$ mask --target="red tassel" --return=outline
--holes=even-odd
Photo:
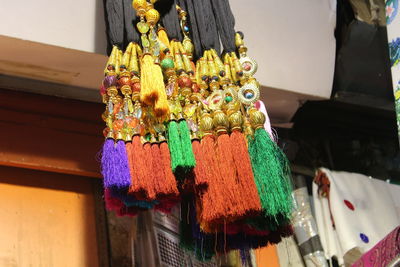
[[[127,146],[127,151],[131,169],[132,184],[129,190],[129,192],[133,194],[137,199],[146,199],[152,197],[155,195],[149,187],[148,181],[150,180],[149,175],[151,175],[150,165],[148,161],[146,162],[145,154],[143,146],[140,139],[140,136],[137,135],[133,137],[132,144],[129,146]],[[150,157],[151,160],[151,154]]]
[[[217,140],[217,147],[216,151],[218,164],[224,179],[223,178],[224,184],[220,188],[221,194],[223,194],[225,202],[229,207],[229,211],[225,217],[229,218],[230,221],[239,218],[245,214],[246,206],[246,201],[243,197],[242,192],[238,192],[238,179],[233,157],[231,150],[229,136],[228,134],[221,134]]]
[[[147,198],[144,200],[155,200],[156,198],[156,183],[155,185],[156,180],[154,179],[155,175],[153,168],[153,161],[151,148],[151,144],[147,141],[143,146],[143,160],[144,166],[142,167],[146,170],[145,183],[147,187]]]
[[[164,183],[165,189],[166,194],[172,196],[176,198],[178,198],[179,194],[175,177],[172,171],[171,166],[170,152],[169,151],[168,144],[165,142],[161,142],[160,147],[161,163],[164,175],[164,179],[165,179]]]
[[[151,143],[151,155],[152,159],[151,160],[152,166],[152,170],[153,176],[152,174],[153,181],[152,181],[154,188],[156,196],[158,197],[165,194],[164,175],[164,173],[162,163],[161,154],[159,145],[157,143],[153,143],[152,145]]]
[[[246,201],[245,202],[248,212],[252,212],[256,213],[261,211],[262,207],[255,182],[250,158],[247,147],[246,141],[244,136],[239,130],[234,130],[230,136],[230,147],[238,177],[238,186],[239,188],[237,192],[241,194],[241,198]]]
[[[201,150],[200,141],[198,140],[193,140],[192,143],[192,147],[193,151],[196,161],[196,165],[193,171],[194,171],[194,179],[196,190],[196,191],[200,192],[205,190],[208,186],[209,176],[209,172],[206,171],[206,167],[205,165],[203,151]]]
[[[208,183],[208,187],[206,191],[199,197],[200,207],[199,211],[200,224],[208,224],[212,221],[214,221],[224,217],[225,213],[227,215],[229,203],[225,202],[225,194],[221,194],[224,192],[224,183],[220,171],[219,162],[217,162],[214,139],[212,135],[206,135],[201,141],[201,149],[203,153],[204,159],[204,166],[207,166],[207,172],[209,176]]]

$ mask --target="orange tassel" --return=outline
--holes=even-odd
[[[141,142],[140,137],[137,135],[133,137],[132,144],[127,147],[127,152],[130,158],[131,174],[133,174],[132,179],[132,183],[129,192],[135,196],[138,199],[144,200],[145,199],[154,199],[155,195],[154,191],[149,183],[149,180],[151,183],[151,171],[149,161],[146,161],[144,147]],[[150,143],[148,147],[150,150]],[[150,157],[151,160],[151,154]]]
[[[242,198],[246,201],[246,205],[249,212],[257,212],[261,211],[261,204],[254,178],[250,157],[248,152],[247,145],[244,135],[238,130],[234,130],[230,136],[230,147],[233,158],[234,164],[237,171],[239,192],[243,193]]]
[[[166,194],[178,197],[179,193],[175,177],[172,171],[171,166],[170,152],[169,151],[168,144],[165,142],[161,142],[160,147],[161,160],[162,168],[163,169],[165,182],[164,181],[165,188],[165,192],[169,192]]]
[[[164,183],[164,175],[162,163],[161,154],[159,146],[157,143],[153,143],[152,145],[151,143],[151,154],[152,160],[151,158],[152,168],[152,174],[153,181],[152,183],[154,187],[155,192],[157,196],[164,195],[165,191],[164,190],[165,187],[163,183]]]
[[[147,141],[143,146],[143,162],[145,165],[144,167],[146,171],[145,179],[145,183],[147,187],[147,196],[146,200],[155,200],[156,198],[156,193],[155,176],[153,166],[153,160],[151,148],[151,144]]]
[[[192,143],[192,147],[194,155],[195,155],[196,165],[193,171],[194,171],[194,180],[197,191],[203,191],[207,188],[209,179],[209,173],[207,170],[205,165],[203,152],[202,152],[199,140],[193,140]]]
[[[134,136],[132,142],[133,143],[127,143],[127,153],[129,161],[131,176],[131,180],[132,182],[129,191],[131,193],[142,198],[144,198],[146,194],[146,190],[147,186],[146,187],[144,176],[145,176],[143,167],[141,166],[144,164],[141,164],[143,151],[142,145],[140,140],[140,136]]]
[[[208,186],[207,190],[200,198],[202,210],[200,215],[201,219],[201,224],[205,224],[208,222],[215,220],[224,216],[228,211],[228,203],[224,202],[223,194],[221,194],[224,190],[224,185],[216,157],[215,145],[213,135],[206,135],[201,141],[201,148],[203,153],[204,159],[204,165],[208,167],[207,171],[209,175]]]

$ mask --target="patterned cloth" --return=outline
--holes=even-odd
[[[382,240],[360,258],[356,263],[351,266],[356,267],[378,267],[382,266],[383,267],[390,266],[393,261],[400,256],[400,226],[396,228]]]
[[[374,246],[391,231],[400,224],[400,186],[390,184],[380,180],[354,173],[331,171],[327,169],[321,168],[314,180],[313,187],[313,196],[316,220],[322,245],[327,258],[336,257],[340,265],[351,264],[360,256]],[[356,257],[349,257],[350,254]]]

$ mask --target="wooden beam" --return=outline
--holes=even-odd
[[[104,125],[101,119],[101,114],[104,109],[102,104],[86,102],[47,96],[24,93],[5,90],[0,90],[0,126],[2,130],[0,134],[0,165],[11,166],[92,177],[101,177],[99,170],[99,152],[103,141],[102,132]]]

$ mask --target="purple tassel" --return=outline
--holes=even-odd
[[[104,188],[128,188],[131,183],[130,172],[128,162],[127,154],[124,141],[118,140],[116,144],[114,144],[114,140],[110,139],[107,139],[104,144],[103,147],[101,163],[101,171],[104,178]]]

